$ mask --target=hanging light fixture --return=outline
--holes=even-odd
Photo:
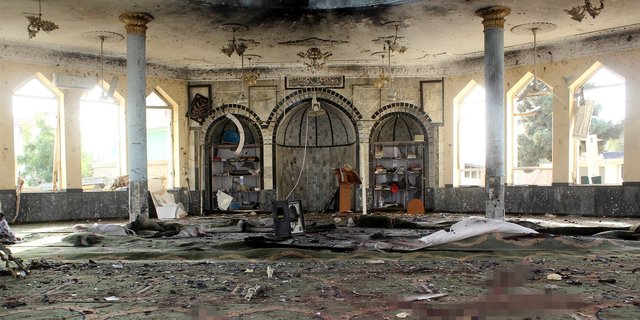
[[[538,56],[537,51],[537,35],[555,30],[557,26],[555,24],[543,22],[535,22],[516,26],[511,29],[515,34],[526,34],[531,33],[533,36],[533,79],[525,89],[523,93],[519,96],[518,101],[521,101],[526,98],[552,94],[548,91],[548,87],[537,78],[537,60]]]
[[[248,54],[246,53],[242,55],[242,57],[246,57],[248,61],[248,66],[249,70],[245,71],[242,72],[242,79],[244,83],[248,86],[252,86],[257,84],[257,81],[260,75],[259,73],[253,70],[251,70],[251,60],[254,59],[258,59],[263,58],[259,55],[255,54]]]
[[[383,24],[383,27],[395,30],[395,34],[389,37],[384,40],[385,46],[389,47],[389,50],[395,53],[403,53],[407,51],[408,47],[400,44],[400,41],[405,37],[400,37],[397,30],[407,28],[411,25],[408,21],[391,21]]]
[[[380,52],[375,52],[371,54],[374,55],[380,55],[382,59],[383,63],[383,66],[381,71],[377,79],[374,81],[373,86],[376,88],[381,90],[389,81],[390,80],[390,76],[389,75],[385,73],[386,63],[386,59],[384,58],[388,55],[386,51],[378,51]]]
[[[244,61],[245,55],[249,61],[249,69],[251,66],[251,60],[255,58],[259,59],[262,56],[255,54],[251,54],[243,53],[241,56],[241,72],[240,76],[241,84],[240,94],[237,103],[247,103],[248,101],[246,94],[245,95],[244,85],[251,86],[256,84],[259,77],[259,74],[256,72],[251,70],[245,71],[244,65]]]
[[[389,101],[395,101],[397,94],[393,87],[393,78],[391,75],[391,60],[392,54],[397,53],[401,54],[407,51],[408,47],[401,44],[402,37],[398,36],[398,30],[410,27],[410,23],[406,21],[391,21],[383,24],[383,27],[396,31],[393,35],[385,37],[380,37],[372,41],[377,42],[383,42],[383,51],[376,52],[374,55],[381,55],[384,62],[385,56],[387,60],[387,72],[386,75],[383,69],[379,77],[374,82],[374,86],[380,90],[388,84],[388,92],[386,100]]]
[[[59,26],[52,21],[44,20],[42,19],[41,0],[39,0],[39,8],[37,16],[33,15],[24,17],[29,21],[29,25],[27,27],[29,39],[34,38],[39,31],[44,31],[48,33],[49,32],[59,28]]]
[[[574,7],[570,10],[566,9],[563,11],[570,15],[571,15],[571,19],[581,22],[583,20],[587,13],[594,19],[600,14],[602,9],[604,9],[604,0],[600,0],[600,7],[595,7],[591,2],[591,0],[584,0],[585,4]]]
[[[109,90],[105,93],[104,84],[105,81],[104,76],[104,46],[105,42],[115,42],[120,41],[124,39],[123,35],[118,33],[107,31],[92,31],[85,34],[89,38],[100,41],[100,76],[99,82],[101,89],[102,87],[101,99],[108,99],[112,98],[116,88],[118,80],[118,76],[114,76],[109,83],[108,81]]]
[[[233,33],[232,39],[227,42],[221,49],[221,52],[230,57],[235,53],[239,56],[243,55],[247,48],[247,45],[243,42],[238,41],[235,36],[236,32],[244,32],[248,30],[248,26],[242,24],[234,23],[228,23],[220,26],[220,30],[231,32]]]

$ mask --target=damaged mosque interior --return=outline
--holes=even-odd
[[[271,0],[1,0],[0,13],[0,319],[640,319],[640,138],[640,41],[640,3],[636,0]]]

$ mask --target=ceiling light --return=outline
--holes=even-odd
[[[229,57],[235,52],[238,56],[242,56],[247,48],[246,44],[237,40],[235,36],[235,32],[243,32],[248,30],[248,26],[236,23],[228,23],[220,26],[220,29],[233,33],[232,39],[228,41],[229,42],[222,46],[221,51],[223,53]]]
[[[396,32],[393,35],[385,37],[380,37],[372,41],[377,42],[383,42],[383,51],[373,53],[372,55],[380,55],[387,66],[387,73],[383,68],[378,78],[374,81],[373,86],[381,90],[388,84],[388,91],[385,101],[396,101],[397,93],[393,87],[393,79],[391,75],[391,58],[393,53],[397,53],[401,54],[407,51],[408,47],[400,43],[403,38],[398,35],[398,30],[410,27],[410,23],[406,21],[391,21],[383,24],[383,27],[392,29]]]
[[[241,72],[240,74],[241,86],[239,99],[236,101],[239,103],[246,103],[248,102],[247,98],[245,94],[244,85],[251,86],[256,84],[259,77],[259,73],[250,70],[245,72],[244,65],[244,61],[245,55],[249,61],[249,68],[251,59],[256,58],[261,58],[261,56],[256,54],[247,54],[243,53],[241,56]]]
[[[108,92],[105,92],[104,87],[104,43],[111,42],[117,42],[123,40],[124,36],[121,34],[109,31],[94,31],[83,34],[87,37],[93,40],[96,40],[100,42],[100,76],[99,83],[102,90],[101,99],[108,99],[112,98],[116,88],[118,80],[118,76],[113,76],[112,80],[108,84],[109,88]]]
[[[326,59],[333,54],[329,51],[322,52],[322,50],[316,47],[312,47],[305,52],[300,51],[297,55],[304,58],[311,60],[310,62],[305,62],[304,64],[313,71],[317,70],[323,67],[326,63]]]
[[[374,81],[373,86],[376,88],[381,90],[389,81],[390,80],[390,76],[389,75],[385,73],[385,71],[384,67],[383,67],[377,79]],[[383,62],[383,66],[385,66],[386,66],[386,60],[385,58],[387,54],[387,51],[378,51],[371,54],[375,56],[377,55],[381,56]]]
[[[408,47],[400,44],[400,42],[403,37],[398,36],[398,30],[401,29],[408,28],[410,25],[410,23],[406,21],[391,21],[383,24],[383,27],[395,30],[395,34],[391,36],[384,38],[380,38],[384,43],[384,49],[385,51],[389,50],[393,52],[402,53],[406,52],[408,49]]]
[[[600,0],[600,7],[594,7],[590,0],[585,0],[585,4],[574,7],[569,10],[566,9],[563,11],[570,15],[573,20],[580,22],[583,20],[587,13],[594,19],[599,15],[601,11],[604,7],[604,0]]]
[[[54,22],[42,19],[41,0],[39,0],[39,10],[37,16],[24,16],[29,21],[29,25],[27,27],[29,39],[35,37],[38,32],[41,31],[49,32],[59,28]]]
[[[511,31],[517,34],[526,34],[531,33],[533,36],[533,79],[525,89],[523,93],[519,95],[518,101],[522,101],[526,98],[548,95],[552,93],[548,91],[548,87],[537,78],[537,60],[538,56],[537,51],[537,35],[541,33],[551,32],[557,28],[555,24],[544,22],[534,22],[532,23],[524,24],[513,27]]]
[[[257,81],[260,75],[258,72],[251,70],[244,71],[244,63],[242,60],[241,70],[241,77],[243,82],[248,86],[252,86],[257,84]],[[246,53],[242,55],[242,59],[246,57],[249,62],[248,68],[250,69],[251,67],[251,60],[254,59],[260,59],[261,57],[260,55],[254,54],[246,54]]]

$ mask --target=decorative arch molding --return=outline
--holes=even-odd
[[[343,96],[339,93],[330,89],[324,88],[304,88],[290,94],[277,103],[276,105],[269,115],[267,122],[270,129],[273,130],[277,121],[281,119],[282,113],[291,108],[297,105],[297,102],[315,97],[325,100],[341,108],[351,115],[352,120],[362,120],[363,116],[350,100]]]
[[[64,96],[64,92],[54,86],[52,81],[40,72],[37,72],[27,77],[24,81],[23,81],[13,86],[12,93],[15,93],[15,91],[22,87],[32,80],[35,79],[42,83],[45,86],[60,100]]]
[[[179,104],[174,100],[170,94],[159,85],[155,86],[154,88],[148,92],[145,97],[149,96],[152,92],[156,92],[173,110],[177,110]]]
[[[431,125],[431,118],[419,107],[410,103],[404,102],[395,102],[384,106],[377,110],[371,117],[374,121],[368,121],[367,132],[361,132],[359,136],[366,137],[366,142],[370,142],[371,137],[373,130],[385,117],[397,114],[406,114],[419,122],[426,135],[425,140],[426,153],[425,155],[428,167],[425,176],[427,179],[426,187],[435,187],[439,185],[439,150],[438,146],[439,136],[438,126]]]
[[[399,112],[410,114],[422,122],[426,126],[432,122],[432,120],[426,112],[421,108],[413,104],[405,102],[395,102],[390,104],[386,105],[375,111],[371,117],[373,119],[381,118],[390,113]]]
[[[260,120],[259,116],[253,111],[248,107],[243,105],[237,104],[225,104],[218,107],[213,108],[211,112],[207,117],[200,128],[200,135],[198,145],[205,145],[207,135],[210,130],[215,122],[229,113],[234,115],[238,115],[246,118],[249,120],[259,128]],[[262,137],[266,137],[265,133],[261,131]]]

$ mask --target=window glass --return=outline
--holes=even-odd
[[[480,86],[475,86],[468,94],[459,106],[458,137],[459,146],[458,150],[459,154],[460,181],[460,185],[484,185],[485,151],[486,146],[485,139],[485,92],[484,88]]]
[[[515,162],[513,176],[513,185],[552,185],[552,129],[553,95],[549,86],[538,79],[532,79],[524,89],[516,95],[513,102],[514,110],[513,119],[514,129],[514,158]]]
[[[582,184],[621,184],[624,153],[624,146],[625,96],[625,80],[608,69],[603,67],[596,72],[583,86],[577,93],[576,105],[592,104],[589,129],[587,138],[580,140],[578,160],[578,182]]]
[[[99,85],[84,96],[80,103],[81,137],[81,166],[83,181],[83,190],[98,190],[110,185],[114,178],[121,175],[120,152],[122,130],[120,105],[110,98],[103,97],[103,90]]]
[[[14,144],[17,175],[24,180],[23,191],[53,191],[54,150],[55,146],[56,129],[58,124],[58,100],[53,92],[39,80],[34,78],[15,91],[12,100],[12,104],[14,123]]]

